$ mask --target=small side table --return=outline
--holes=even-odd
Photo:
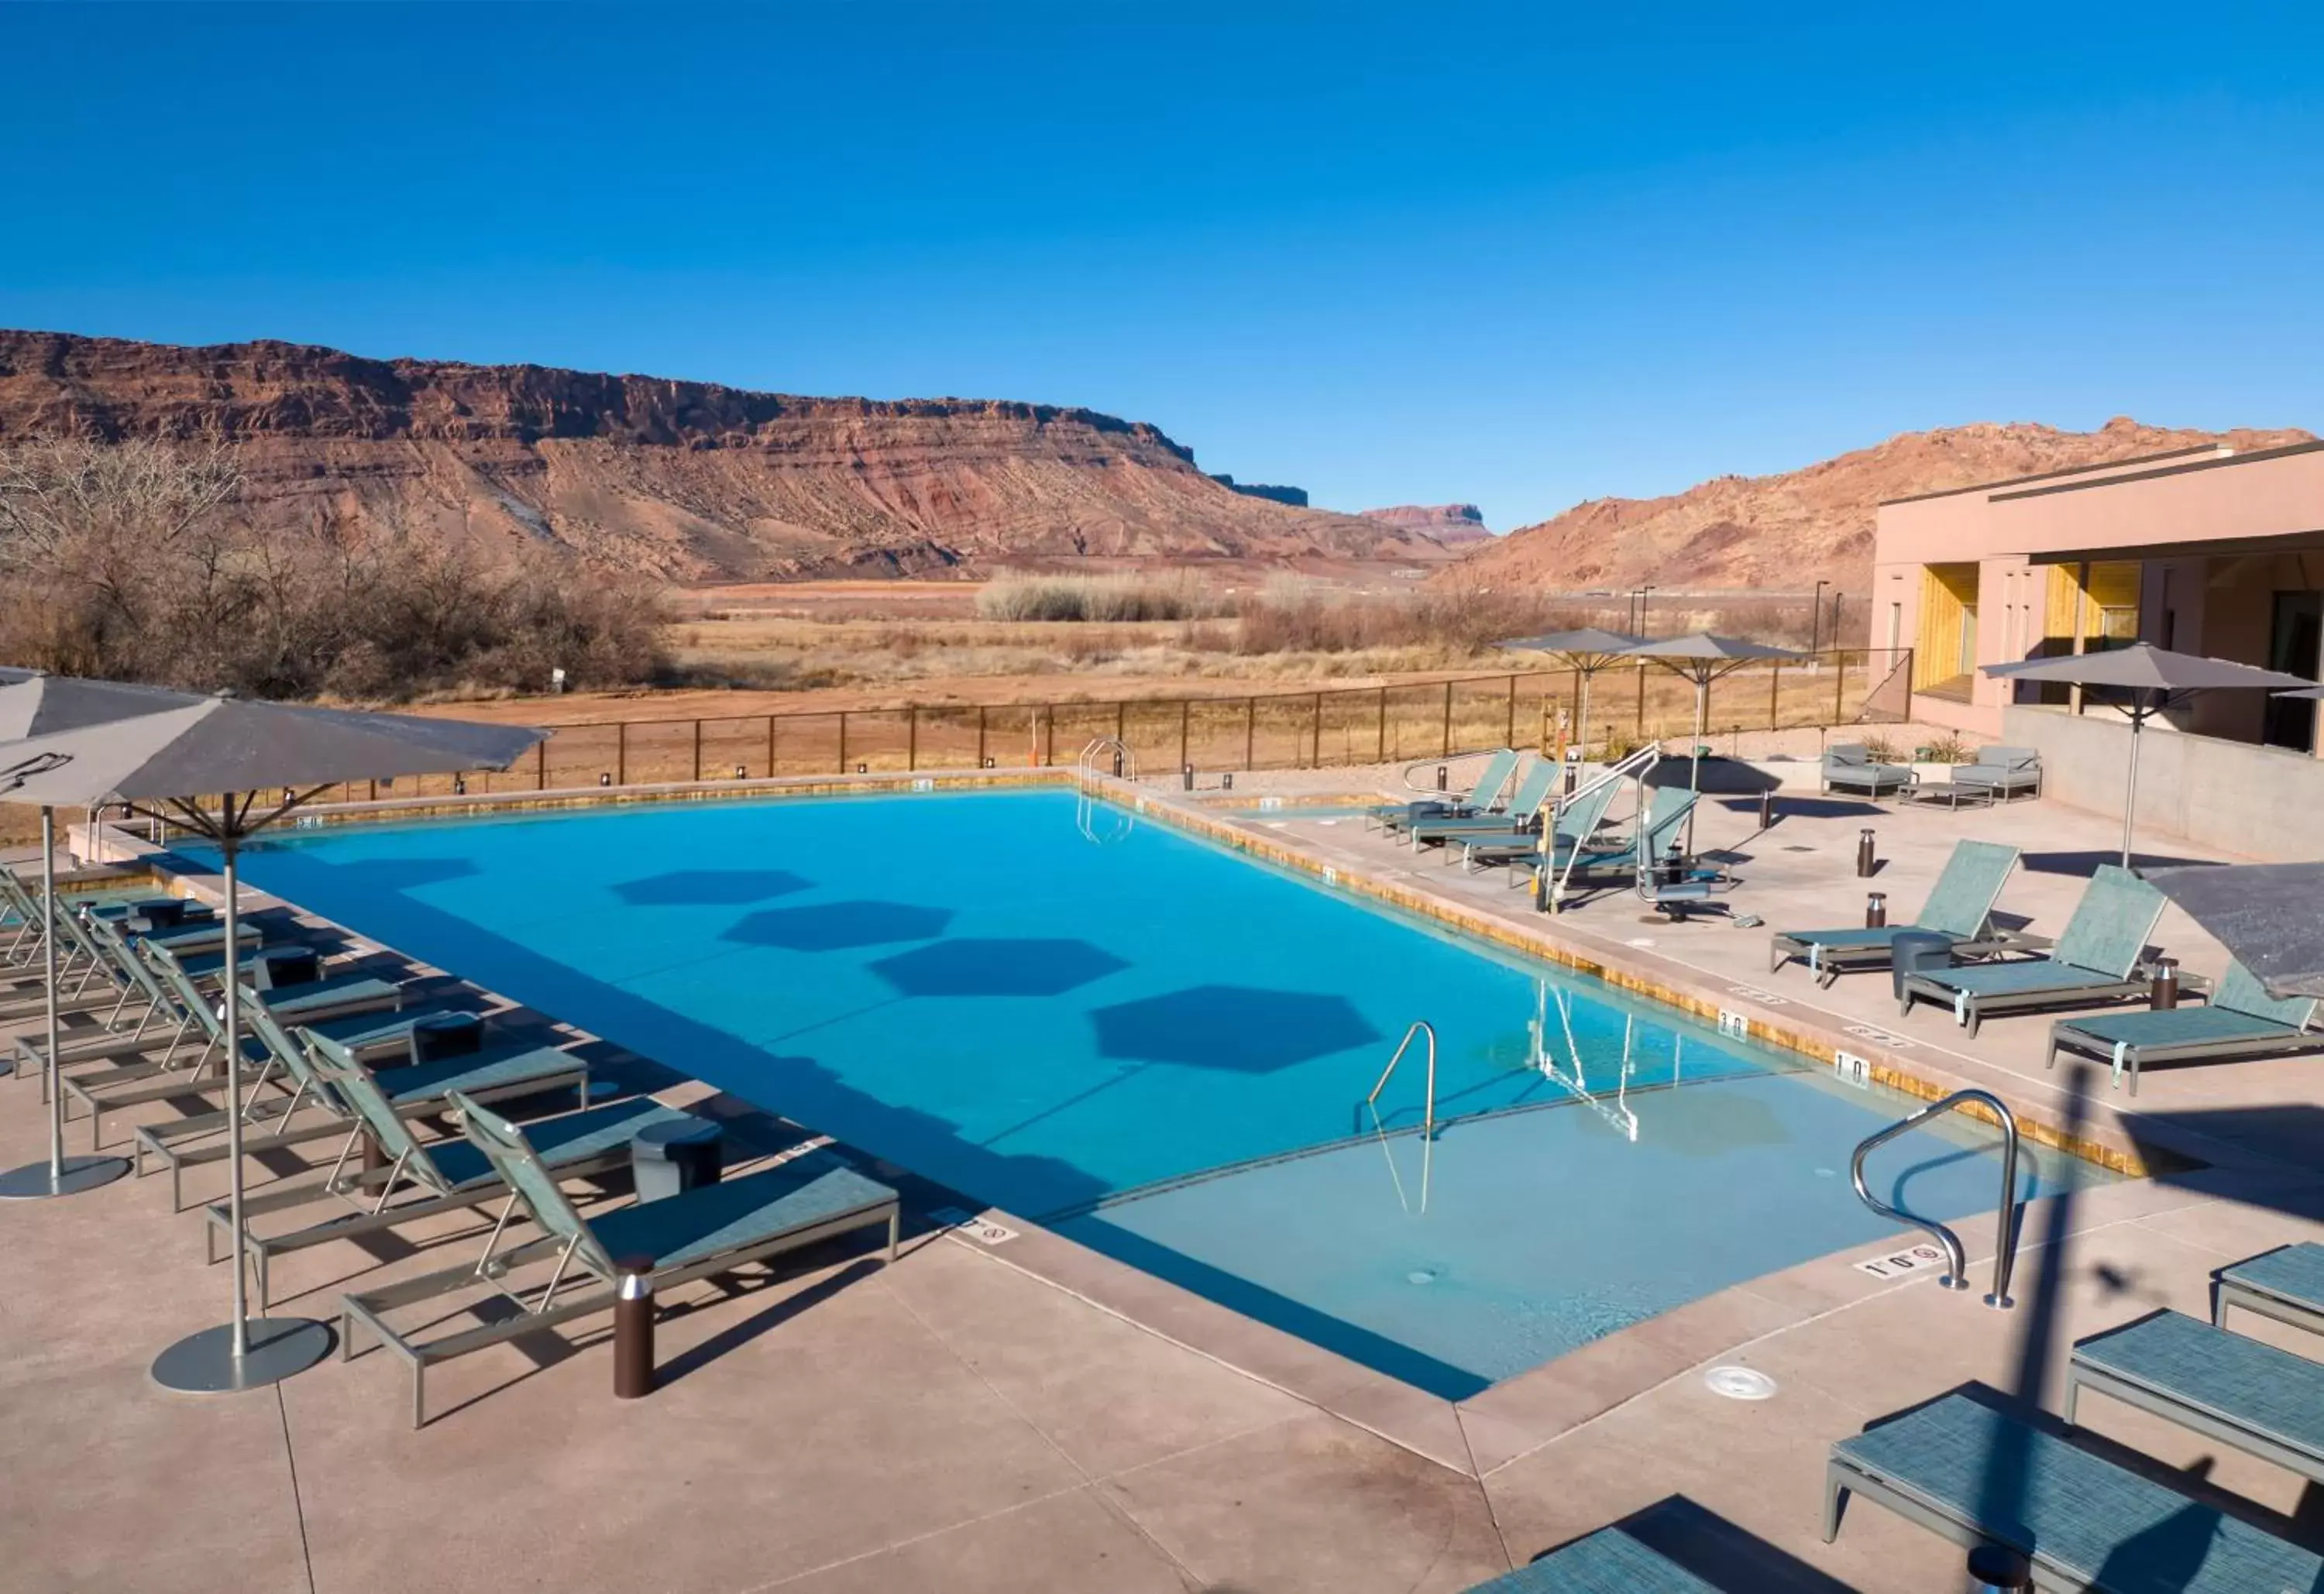
[[[1965,803],[1979,806],[1990,806],[1994,799],[1993,788],[1946,782],[1919,784],[1904,794],[1904,800],[1912,804],[1932,806],[1941,805],[1956,810]]]
[[[650,1125],[638,1132],[631,1140],[632,1160],[637,1199],[641,1202],[659,1200],[718,1183],[723,1170],[723,1130],[715,1120],[696,1117]]]

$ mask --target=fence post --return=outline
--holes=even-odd
[[[1444,696],[1442,727],[1442,747],[1441,757],[1449,757],[1452,750],[1452,729],[1453,690],[1453,682],[1449,679],[1444,683]]]
[[[980,705],[978,710],[977,769],[984,768],[987,755],[987,719],[988,712],[986,706]]]
[[[839,711],[837,772],[843,775],[847,772],[848,711]]]
[[[1255,746],[1256,696],[1247,698],[1246,744],[1244,768],[1247,771],[1254,768]]]
[[[693,721],[692,780],[698,783],[702,778],[703,720],[698,716]]]
[[[1323,696],[1319,691],[1314,694],[1311,726],[1311,761],[1309,767],[1319,769],[1323,766],[1320,744]]]
[[[1055,767],[1054,731],[1056,713],[1054,705],[1049,705],[1045,713],[1038,709],[1035,711],[1041,720],[1043,730],[1043,765],[1048,767]]]
[[[908,706],[908,770],[917,770],[918,705],[912,705]]]
[[[1507,731],[1504,745],[1514,746],[1517,712],[1517,677],[1513,673],[1508,679]]]
[[[617,722],[616,785],[626,785],[626,743],[628,721]]]
[[[777,775],[777,718],[771,712],[768,716],[766,748],[766,773],[770,779]]]
[[[547,756],[549,738],[544,738],[537,746],[537,789],[545,791],[548,788],[548,777]]]
[[[1634,735],[1637,740],[1644,741],[1645,705],[1646,666],[1642,662],[1637,668],[1636,720]]]
[[[1845,650],[1835,650],[1836,659],[1833,724],[1843,723],[1844,688],[1846,659]]]
[[[1191,699],[1182,698],[1178,766],[1183,770],[1189,768]]]
[[[1771,732],[1780,727],[1779,689],[1780,686],[1781,660],[1775,662],[1771,675],[1768,727]]]
[[[1114,735],[1115,741],[1126,748],[1126,700],[1117,700],[1116,727]]]

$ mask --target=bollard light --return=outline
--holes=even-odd
[[[2150,1009],[2156,1010],[2167,1010],[2177,1008],[2179,998],[2178,959],[2169,956],[2159,956],[2154,960],[2150,981]]]
[[[1194,767],[1189,762],[1182,765],[1182,785],[1185,791],[1191,792],[1195,789],[1195,780]]]
[[[1865,827],[1860,832],[1856,864],[1856,872],[1858,878],[1870,878],[1876,872],[1877,863],[1875,832],[1871,827]]]
[[[631,1255],[616,1259],[617,1286],[614,1311],[614,1395],[617,1399],[639,1399],[651,1393],[654,1387],[654,1295],[651,1257]]]
[[[856,765],[855,772],[860,775],[868,774],[868,764],[864,762],[860,762]]]
[[[992,757],[987,756],[982,760],[982,767],[988,769],[996,768],[996,760]]]
[[[1875,891],[1868,894],[1864,926],[1868,928],[1881,928],[1886,926],[1886,893]]]
[[[599,782],[600,788],[610,788],[613,783],[612,772],[601,772]]]
[[[1448,790],[1448,772],[1446,765],[1438,765],[1435,773],[1436,788],[1441,791]]]
[[[738,779],[747,779],[747,765],[738,764],[734,770],[734,778]]]
[[[455,775],[453,782],[453,793],[456,796],[466,795],[466,787],[464,776]]]
[[[1232,772],[1226,772],[1222,775],[1222,790],[1233,790],[1234,778]]]
[[[1761,792],[1759,806],[1759,828],[1763,831],[1772,828],[1775,819],[1775,793],[1771,790]]]

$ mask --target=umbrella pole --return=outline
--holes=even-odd
[[[1699,805],[1699,777],[1701,752],[1703,739],[1707,733],[1707,691],[1710,677],[1707,673],[1696,677],[1698,700],[1695,735],[1691,748],[1690,790],[1696,797],[1696,803],[1690,806],[1687,816],[1685,851],[1692,856],[1695,815],[1694,810]]]
[[[1591,683],[1595,671],[1585,670],[1581,672],[1581,679],[1577,723],[1575,727],[1575,742],[1581,751],[1581,764],[1586,769],[1588,762],[1588,742],[1589,714]]]
[[[40,811],[42,855],[42,924],[45,1055],[42,1063],[49,1120],[48,1159],[0,1174],[0,1200],[55,1197],[100,1186],[121,1177],[130,1168],[126,1159],[97,1156],[66,1157],[63,1152],[62,1108],[59,1068],[60,1026],[59,1009],[60,970],[57,952],[58,908],[55,873],[54,808],[44,805]]]
[[[222,1088],[226,1118],[230,1239],[234,1252],[233,1318],[228,1324],[198,1331],[168,1347],[152,1365],[152,1377],[166,1388],[191,1393],[232,1393],[271,1386],[314,1366],[328,1355],[336,1337],[327,1324],[304,1319],[249,1319],[247,1304],[247,1258],[244,1224],[244,1175],[238,1069],[241,1062],[237,852],[239,822],[233,793],[222,797],[221,847],[225,933],[223,1026],[226,1059]]]
[[[2142,733],[2146,713],[2144,708],[2134,708],[2131,718],[2131,736],[2123,834],[2122,867],[2126,870],[2132,868],[2132,845]]]

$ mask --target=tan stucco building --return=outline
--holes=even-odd
[[[1974,735],[2000,736],[2006,706],[2039,701],[2040,689],[1978,675],[1977,665],[2091,650],[2132,639],[2318,678],[2324,641],[2324,442],[2242,453],[2209,447],[1894,501],[1878,509],[1869,646],[1914,649],[1914,715]],[[2256,693],[2220,693],[2200,698],[2177,720],[2181,730],[2315,753],[2314,705],[2272,700]],[[2066,693],[2051,687],[2049,701],[2070,707]]]

